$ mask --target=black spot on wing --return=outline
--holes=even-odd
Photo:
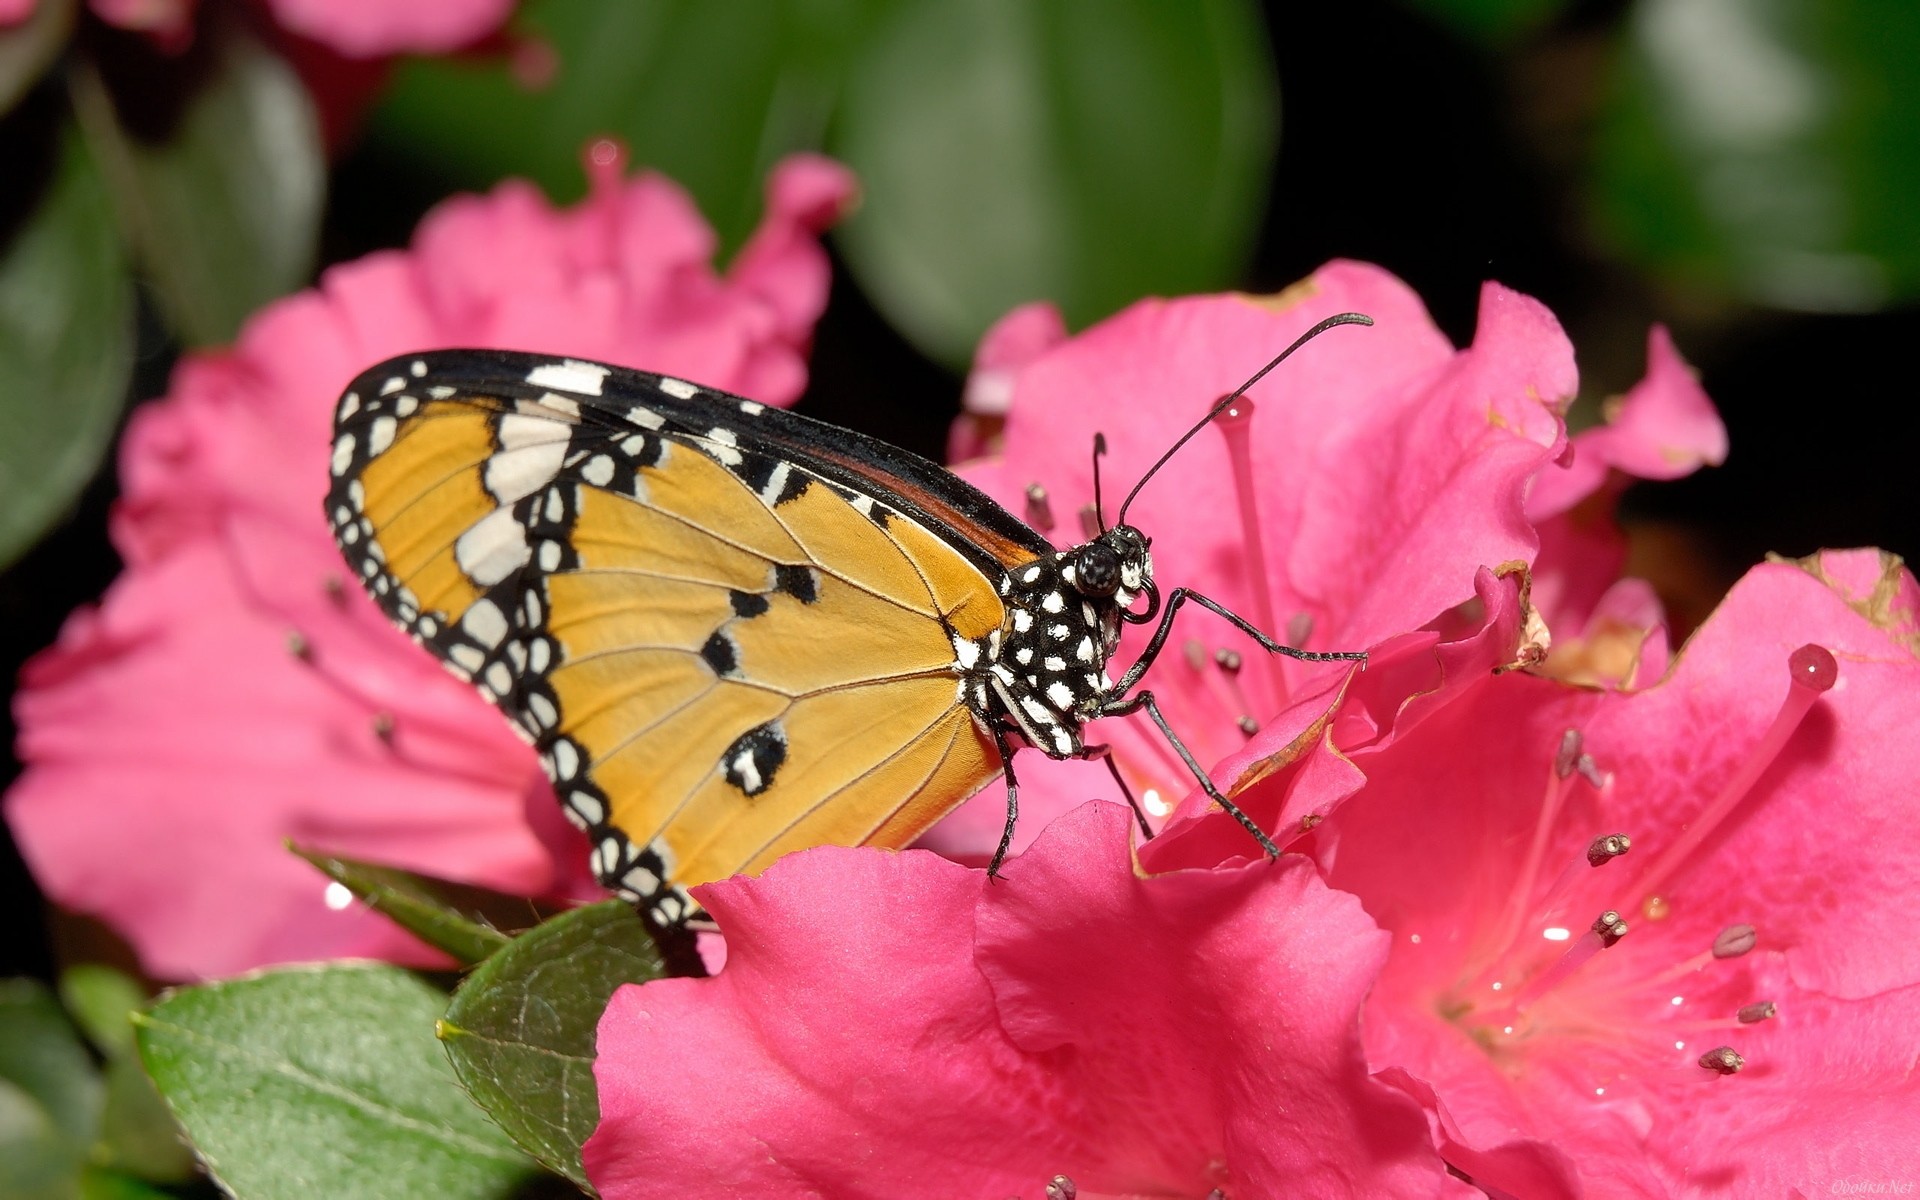
[[[718,676],[727,677],[737,674],[739,663],[738,647],[722,629],[713,633],[700,650],[701,657]]]
[[[734,741],[723,754],[721,760],[722,772],[727,781],[747,796],[758,795],[772,785],[776,774],[787,756],[787,744],[784,732],[776,722],[768,722],[749,731]]]
[[[785,460],[744,449],[739,454],[740,461],[731,468],[737,476],[750,487],[763,502],[775,507],[798,498],[805,492],[812,478],[805,472],[794,468]]]
[[[802,565],[782,565],[775,566],[774,587],[776,591],[793,597],[808,605],[818,600],[817,580],[812,568]]]
[[[729,596],[732,610],[736,616],[746,618],[756,617],[767,612],[770,606],[766,596],[756,593],[731,590]]]

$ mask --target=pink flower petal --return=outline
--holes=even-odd
[[[7,817],[34,871],[55,901],[113,923],[162,977],[218,976],[273,961],[354,954],[420,960],[422,951],[367,914],[326,909],[319,877],[280,847],[288,836],[330,850],[523,893],[587,894],[582,845],[565,825],[532,753],[485,702],[396,632],[345,574],[320,508],[332,409],[340,389],[366,364],[412,349],[458,346],[538,347],[663,369],[776,403],[790,402],[803,386],[805,344],[825,298],[827,262],[813,235],[844,203],[851,182],[814,158],[781,169],[755,261],[718,277],[700,256],[712,237],[675,187],[655,177],[603,180],[585,205],[557,211],[521,184],[450,202],[425,218],[413,251],[383,253],[329,270],[319,288],[275,303],[252,318],[231,351],[190,356],[178,367],[169,396],[136,412],[121,450],[123,493],[112,531],[129,567],[97,612],[77,614],[60,644],[30,665],[17,704],[26,774],[6,800]]]
[[[1470,1194],[1438,1169],[1423,1120],[1405,1094],[1370,1080],[1360,1060],[1353,1017],[1382,947],[1350,902],[1326,891],[1303,861],[1144,879],[1132,870],[1125,810],[1094,804],[1059,821],[996,882],[928,854],[822,849],[787,857],[763,875],[707,886],[702,896],[729,937],[729,965],[717,979],[663,981],[618,992],[601,1024],[597,1069],[603,1121],[585,1151],[590,1178],[608,1200],[645,1196],[1038,1196],[1053,1175],[1068,1174],[1084,1195],[1203,1196],[1216,1185],[1244,1195],[1427,1196]]]
[[[513,8],[513,0],[410,0],[406,3],[393,3],[388,0],[266,0],[276,20],[287,29],[324,44],[348,56],[364,58],[405,53],[441,54],[464,47],[501,27]]]

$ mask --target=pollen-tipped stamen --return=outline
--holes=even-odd
[[[1837,677],[1837,665],[1830,651],[1811,643],[1793,652],[1788,659],[1791,682],[1786,696],[1769,728],[1742,764],[1700,815],[1693,819],[1679,838],[1666,848],[1635,885],[1643,897],[1650,896],[1678,870],[1694,861],[1700,846],[1722,825],[1784,748],[1821,694],[1832,687]]]
[[[1249,576],[1254,604],[1256,624],[1270,635],[1279,628],[1261,526],[1260,509],[1254,486],[1250,430],[1256,409],[1250,398],[1240,395],[1213,420],[1227,443],[1242,532],[1243,566]],[[1278,664],[1269,664],[1265,669],[1272,682],[1277,709],[1286,702],[1286,688]]]

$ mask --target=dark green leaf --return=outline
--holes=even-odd
[[[462,1092],[432,1032],[446,997],[417,977],[397,968],[369,964],[287,969],[168,993],[137,1022],[139,1048],[146,1066],[216,1178],[233,1194],[255,1200],[326,1195],[334,1200],[495,1197],[511,1195],[536,1169]]]
[[[479,967],[459,988],[440,1028],[456,1070],[470,1093],[522,1147],[550,1168],[586,1187],[579,1149],[598,1122],[597,1094],[592,1071],[597,1024],[611,995],[622,984],[656,979],[663,973],[659,956],[641,920],[627,903],[610,901],[574,910],[530,930]]]
[[[133,359],[132,296],[105,186],[76,134],[62,134],[49,179],[23,226],[0,232],[0,267],[0,567],[11,562],[65,511],[95,472],[116,428]],[[26,165],[14,160],[8,168],[26,174]]]
[[[0,114],[6,113],[39,79],[56,58],[72,33],[78,0],[38,0],[25,22],[0,31]]]
[[[141,1179],[161,1183],[180,1182],[192,1177],[196,1169],[194,1157],[179,1125],[134,1053],[109,1060],[104,1071],[107,1085],[98,1145],[93,1156],[96,1162]]]
[[[1276,88],[1256,10],[1243,0],[1168,5],[1144,0],[912,0],[885,26],[854,70],[830,150],[861,177],[866,200],[839,240],[863,285],[893,322],[931,353],[960,365],[988,324],[1024,300],[1053,299],[1073,325],[1094,320],[1143,295],[1217,288],[1235,281],[1256,234],[1275,137]]]
[[[79,1200],[173,1200],[172,1193],[153,1186],[141,1179],[115,1171],[99,1168],[90,1168],[81,1176]]]
[[[0,1080],[7,1082],[45,1113],[49,1127],[75,1146],[84,1147],[95,1137],[103,1094],[102,1083],[89,1054],[50,990],[32,979],[0,979]]]
[[[582,192],[581,152],[591,138],[612,134],[628,143],[635,162],[663,171],[689,190],[728,247],[743,240],[760,212],[763,180],[772,163],[788,151],[818,147],[848,47],[856,43],[880,0],[789,0],[757,5],[712,4],[697,0],[532,0],[520,9],[515,27],[527,36],[518,64],[424,59],[402,67],[373,123],[373,138],[396,164],[426,156],[450,170],[453,185],[481,189],[510,174],[530,177],[557,199],[572,199]],[[528,73],[551,75],[543,84],[526,81]]]
[[[1632,9],[1626,44],[1601,124],[1595,201],[1605,230],[1620,249],[1674,282],[1748,302],[1795,310],[1854,311],[1875,309],[1920,294],[1920,137],[1920,7],[1903,0],[1834,4],[1803,0],[1761,5],[1651,0]]]
[[[401,870],[318,853],[295,846],[293,852],[422,940],[446,952],[463,965],[482,961],[511,940],[504,928],[526,928],[542,915],[531,900]]]
[[[230,21],[215,20],[199,31],[192,54],[175,59],[157,55],[139,71],[106,75],[90,64],[75,69],[74,101],[90,140],[112,180],[123,223],[171,324],[189,343],[216,344],[231,340],[245,317],[266,302],[304,285],[313,266],[324,194],[324,167],[317,121],[304,88],[290,67]]]

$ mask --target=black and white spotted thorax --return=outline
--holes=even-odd
[[[1083,750],[1081,724],[1100,715],[1114,687],[1106,668],[1120,641],[1124,614],[1141,594],[1152,590],[1152,567],[1147,538],[1133,527],[1119,526],[1084,544],[1011,568],[997,585],[1007,612],[1002,627],[982,640],[956,640],[957,662],[975,717],[984,723],[1004,713],[1028,743],[1053,758],[1077,757]]]

